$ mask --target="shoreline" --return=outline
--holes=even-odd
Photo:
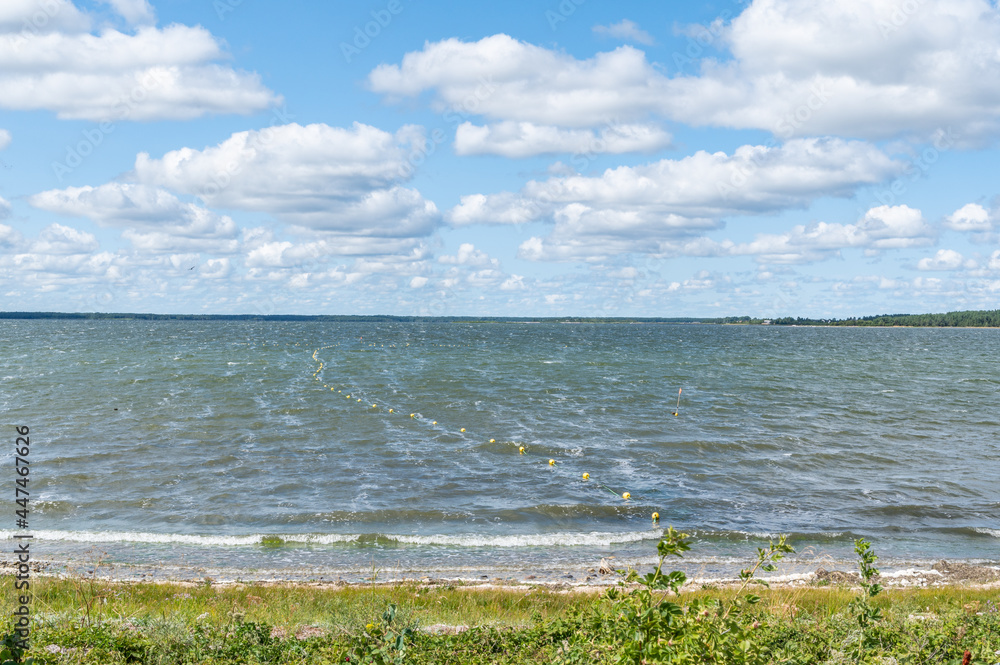
[[[697,646],[701,634],[737,630],[746,649],[774,653],[775,658],[755,662],[786,662],[788,655],[809,656],[796,662],[843,663],[843,646],[857,639],[856,607],[866,588],[847,573],[800,575],[762,588],[736,580],[690,580],[676,596],[666,589],[632,595],[602,593],[618,586],[520,585],[443,579],[378,581],[370,584],[261,582],[106,581],[95,568],[91,576],[73,577],[47,573],[40,564],[31,584],[37,600],[24,655],[40,661],[102,665],[113,662],[197,662],[206,665],[267,662],[274,663],[414,662],[419,663],[476,662],[508,665],[556,661],[570,649],[587,658],[575,662],[612,663],[620,650],[623,634],[631,635],[640,626],[627,609],[639,602],[643,607],[669,600],[678,619],[672,631],[653,626],[658,643],[680,639]],[[878,581],[888,587],[872,600],[885,642],[870,647],[869,654],[896,658],[913,655],[914,635],[933,637],[916,645],[921,662],[958,662],[965,648],[976,650],[975,662],[983,662],[998,649],[1000,568],[988,567],[992,581],[984,584],[936,574],[933,585],[899,584],[908,575],[887,575]],[[372,654],[396,656],[393,660],[372,661]],[[940,645],[952,645],[944,654]]]
[[[371,579],[360,579],[352,575],[323,576],[259,574],[220,576],[216,570],[198,567],[182,568],[175,566],[113,562],[80,566],[74,571],[68,561],[38,559],[31,562],[31,577],[60,580],[87,579],[113,584],[172,584],[181,586],[238,587],[254,586],[329,589],[348,588],[353,589],[407,587],[430,588],[439,587],[487,590],[501,589],[516,590],[542,589],[593,594],[617,585],[620,577],[613,562],[602,561],[579,578],[570,573],[560,576],[546,573],[508,576],[423,574],[406,571],[380,571]],[[986,589],[1000,588],[1000,565],[969,564],[963,561],[942,559],[929,565],[902,567],[884,567],[876,579],[887,589],[959,587]],[[799,571],[756,576],[774,588],[835,588],[858,585],[859,575],[855,570],[828,569],[821,567],[803,571],[805,561],[788,567]],[[668,569],[687,569],[688,580],[681,589],[686,592],[706,588],[730,588],[742,584],[738,576],[697,574],[698,567],[677,562]],[[15,561],[5,559],[0,562],[0,577],[13,576],[18,566]]]

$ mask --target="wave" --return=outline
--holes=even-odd
[[[101,531],[97,532],[41,530],[32,533],[36,540],[45,540],[90,543],[133,543],[236,547],[257,546],[354,544],[363,545],[399,545],[512,548],[523,547],[561,547],[588,546],[597,547],[659,539],[664,531],[658,529],[630,532],[581,532],[538,534],[485,535],[481,534],[430,535],[373,534],[259,534],[220,536],[117,531]],[[20,532],[0,530],[0,539],[11,539]]]
[[[180,544],[202,546],[248,546],[269,544],[273,539],[280,538],[282,542],[297,542],[323,544],[329,544],[358,540],[359,535],[345,535],[337,534],[292,536],[286,537],[267,534],[260,534],[229,536],[218,536],[175,534],[164,534],[144,532],[106,531],[93,532],[41,530],[32,532],[35,540],[45,540],[90,543],[138,543],[161,544]],[[0,531],[0,539],[10,539],[21,532],[9,531]]]
[[[705,540],[743,542],[753,540],[777,540],[781,535],[785,535],[791,544],[802,540],[812,542],[832,542],[853,540],[856,536],[852,532],[838,531],[799,532],[794,531],[778,532],[731,530],[705,530],[697,529],[691,531],[691,535]]]
[[[547,547],[570,546],[604,546],[648,540],[658,540],[664,531],[658,529],[638,532],[605,532],[502,535],[493,536],[483,535],[468,535],[390,536],[399,543],[425,545],[447,545],[469,547]]]

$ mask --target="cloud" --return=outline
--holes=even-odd
[[[217,253],[231,253],[238,249],[238,228],[233,220],[191,203],[182,202],[173,194],[158,188],[135,184],[108,183],[99,187],[72,187],[61,190],[50,190],[31,196],[28,201],[33,207],[61,214],[85,217],[102,226],[125,228],[122,237],[130,241],[136,249],[153,252],[203,251]]]
[[[114,272],[115,255],[109,252],[101,252],[92,254],[84,253],[76,253],[68,255],[49,254],[33,252],[6,257],[0,262],[6,267],[11,268],[25,278],[25,285],[34,284],[39,291],[46,291],[58,288],[60,284],[69,284],[94,283],[96,278],[106,278]]]
[[[673,62],[651,63],[642,52],[628,45],[584,59],[497,34],[470,43],[455,38],[425,44],[422,50],[406,53],[400,63],[379,65],[368,75],[369,88],[391,100],[432,92],[432,104],[440,110],[455,109],[497,122],[512,121],[564,127],[595,127],[614,118],[624,123],[661,118],[693,125],[766,130],[784,139],[800,136],[834,135],[871,139],[906,135],[928,140],[954,126],[966,145],[1000,134],[1000,51],[1000,9],[986,0],[908,3],[905,8],[896,0],[853,0],[807,5],[791,0],[756,0],[727,25],[714,26],[719,49],[728,49],[729,59],[691,61],[685,54],[675,53]],[[662,71],[690,65],[697,74],[669,76]]]
[[[39,11],[37,3],[17,0],[15,9],[0,9],[0,66],[0,108],[15,110],[51,110],[60,118],[96,121],[190,119],[209,114],[250,113],[279,104],[281,98],[263,86],[258,75],[239,71],[219,63],[228,57],[212,34],[203,27],[174,24],[162,29],[143,25],[132,35],[108,28],[97,34],[91,33],[73,5],[54,3],[57,8],[41,29],[16,29]],[[143,2],[115,1],[115,6],[137,20],[141,19]]]
[[[991,255],[988,266],[992,270],[1000,270],[1000,250],[995,250]]]
[[[304,232],[317,232],[378,238],[422,237],[434,231],[440,216],[434,203],[424,199],[417,191],[398,185],[412,169],[408,160],[411,150],[425,142],[421,129],[406,126],[394,135],[358,122],[348,129],[319,124],[301,126],[295,123],[261,130],[238,132],[216,146],[198,150],[186,148],[169,152],[157,160],[142,152],[135,161],[135,177],[142,183],[200,197],[209,206],[268,213]]]
[[[476,249],[473,243],[462,243],[459,248],[457,254],[454,256],[445,255],[438,257],[438,262],[443,264],[473,266],[474,267],[491,267],[495,268],[499,266],[499,260],[490,257],[486,252]]]
[[[628,19],[624,19],[618,23],[606,26],[598,25],[593,27],[593,32],[597,35],[605,37],[612,37],[626,41],[630,41],[646,45],[651,45],[655,43],[654,38],[647,32],[639,28],[637,24]]]
[[[704,245],[702,250],[708,255],[754,255],[760,263],[777,264],[794,264],[822,260],[837,255],[841,249],[860,248],[877,250],[906,248],[929,244],[934,230],[924,221],[921,211],[904,205],[896,206],[881,206],[870,209],[857,224],[843,224],[820,222],[809,225],[796,225],[790,232],[783,234],[761,234],[749,243],[722,245]],[[690,247],[695,252],[699,250],[695,247]]]
[[[7,148],[11,142],[11,135],[8,130],[0,129],[0,150]]]
[[[850,195],[860,186],[877,183],[899,172],[902,165],[867,143],[830,139],[795,139],[779,147],[742,145],[731,155],[701,151],[679,160],[666,159],[645,165],[609,169],[599,176],[576,175],[529,182],[519,194],[471,195],[462,198],[460,204],[448,214],[454,224],[488,223],[517,223],[544,218],[573,205],[623,214],[647,210],[659,217],[670,215],[688,219],[718,218],[726,215],[759,213],[804,206],[819,196]]]
[[[358,256],[385,257],[404,262],[422,261],[426,255],[426,247],[418,239],[406,238],[391,239],[344,236],[335,236],[305,243],[295,243],[288,241],[274,241],[265,243],[251,250],[246,257],[245,263],[248,268],[293,269],[300,271],[318,272],[326,269],[331,258],[346,256]]]
[[[622,253],[661,251],[662,242],[721,227],[722,218],[734,215],[759,214],[806,206],[816,198],[834,195],[849,196],[860,186],[880,182],[898,171],[902,166],[869,144],[831,139],[796,139],[780,147],[742,146],[731,154],[700,152],[680,160],[664,160],[644,165],[609,169],[599,176],[569,176],[529,182],[519,193],[477,194],[463,196],[447,217],[451,225],[488,224],[512,224],[540,221],[555,221],[554,231],[548,239],[532,238],[520,245],[520,256],[532,259],[590,259]]]
[[[4,199],[0,196],[0,220],[8,218],[11,214],[12,210],[9,202]]]
[[[43,34],[57,31],[75,33],[90,31],[91,21],[88,15],[81,11],[69,0],[47,0],[43,3],[36,0],[4,0],[0,5],[0,34],[20,33],[23,37],[30,34]]]
[[[956,270],[962,268],[967,268],[971,269],[976,267],[976,262],[973,260],[966,260],[961,253],[954,250],[947,249],[937,250],[937,252],[933,258],[924,258],[919,261],[917,265],[918,269],[924,271],[945,271]]]
[[[524,282],[524,276],[515,274],[512,274],[502,282],[499,288],[503,291],[522,291],[528,289]]]
[[[129,24],[136,25],[148,25],[155,24],[156,20],[155,13],[147,0],[100,0],[103,2],[112,6],[116,12],[124,18]]]
[[[583,234],[573,235],[571,229],[557,225],[552,235],[545,239],[533,237],[521,244],[518,253],[519,258],[540,261],[591,260],[611,255],[644,251],[664,256],[720,257],[751,256],[762,264],[800,264],[824,260],[837,256],[842,249],[854,248],[875,251],[890,249],[904,249],[932,243],[933,228],[925,222],[920,211],[904,205],[896,206],[881,206],[870,209],[857,224],[844,224],[820,222],[809,225],[797,225],[785,234],[761,234],[749,243],[735,243],[729,240],[717,241],[704,236],[688,238],[639,238],[618,237],[608,234],[599,242]]]
[[[23,237],[19,231],[8,225],[0,224],[0,247],[10,250],[19,247],[23,242]]]
[[[915,2],[904,6],[894,0],[850,0],[806,6],[793,0],[756,0],[729,25],[722,38],[734,58],[728,62],[704,61],[700,75],[672,79],[667,107],[670,117],[683,122],[738,128],[760,128],[785,136],[827,133],[876,139],[908,133],[927,137],[950,125],[959,126],[964,139],[996,133],[1000,101],[993,93],[1000,81],[1000,57],[994,45],[1000,40],[1000,12],[986,0],[958,0],[949,3]]]
[[[625,122],[642,119],[662,107],[661,96],[667,93],[667,80],[647,62],[642,52],[628,46],[581,61],[568,55],[522,42],[503,33],[472,42],[451,39],[425,44],[423,51],[405,53],[401,65],[382,64],[369,73],[368,84],[373,91],[394,98],[413,96],[433,90],[435,94],[434,104],[439,110],[460,109],[496,120],[508,120],[560,127],[596,127],[615,119]]]
[[[600,132],[587,129],[570,130],[548,125],[538,125],[528,122],[508,121],[479,127],[469,122],[462,123],[456,130],[455,152],[459,155],[495,154],[511,158],[520,158],[543,154],[569,153],[583,155],[611,153],[650,152],[669,147],[672,139],[670,134],[656,125],[642,124],[630,124],[610,125]]]
[[[229,257],[209,259],[199,267],[199,275],[207,279],[216,280],[223,280],[229,277],[232,273],[232,266]]]
[[[30,246],[29,252],[35,254],[59,255],[90,254],[99,248],[99,244],[95,236],[90,233],[59,224],[52,224],[43,229],[39,236]]]
[[[37,292],[45,292],[57,289],[65,285],[93,284],[95,279],[103,278],[114,272],[115,256],[109,252],[100,252],[98,242],[93,234],[60,224],[51,224],[42,229],[36,238],[24,238],[20,233],[8,226],[0,225],[0,267],[0,275],[8,285],[14,285],[17,290],[25,289]]]
[[[989,212],[979,204],[969,203],[957,210],[946,218],[945,226],[953,230],[959,231],[978,232],[989,232],[992,228],[992,221]]]

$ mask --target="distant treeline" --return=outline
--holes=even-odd
[[[439,322],[492,323],[515,322],[525,323],[546,322],[569,323],[720,323],[749,322],[751,317],[734,317],[709,319],[687,318],[637,317],[506,317],[444,316],[349,315],[245,315],[119,313],[0,312],[0,319],[58,319],[103,320],[114,319],[164,321],[187,321],[200,320],[223,321],[308,321],[331,322]]]
[[[383,322],[466,323],[552,323],[583,324],[606,323],[691,324],[768,325],[905,327],[1000,327],[1000,310],[984,311],[963,311],[940,314],[894,314],[842,319],[816,319],[796,317],[765,319],[746,316],[710,318],[673,317],[504,317],[436,316],[352,315],[231,315],[187,314],[20,312],[0,312],[0,319],[60,319],[105,320],[113,319],[163,321],[302,321],[376,323]]]
[[[892,327],[896,326],[915,327],[1000,327],[1000,310],[990,310],[988,311],[959,311],[940,314],[889,314],[857,318],[839,319],[815,319],[784,317],[770,320],[771,325],[802,325]]]

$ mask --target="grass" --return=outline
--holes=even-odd
[[[595,593],[567,593],[540,588],[524,589],[402,585],[358,587],[324,587],[259,584],[225,586],[106,582],[92,579],[34,578],[32,649],[28,655],[43,663],[341,663],[353,656],[351,662],[488,663],[570,662],[569,641],[588,630],[584,616],[607,616],[608,603]],[[1000,663],[1000,589],[954,587],[886,590],[871,600],[884,613],[874,637],[881,649],[866,662],[959,662],[964,649],[972,649],[975,663]],[[850,605],[858,591],[845,587],[797,586],[760,591],[761,602],[748,609],[744,620],[760,622],[760,645],[776,654],[773,662],[854,662],[843,656],[856,631]],[[406,634],[399,649],[395,648],[402,631],[437,624],[473,626],[473,630],[457,635]],[[682,593],[681,603],[730,599],[734,589],[710,588]],[[13,577],[3,577],[3,609],[8,617],[14,608]],[[612,662],[610,650],[595,647],[590,662]],[[398,608],[390,623],[383,616],[389,606]],[[791,659],[796,652],[807,660]]]
[[[404,608],[420,623],[526,625],[535,611],[546,617],[559,615],[578,602],[573,596],[542,590],[478,589],[474,587],[394,585],[323,587],[301,585],[254,583],[235,585],[187,585],[168,583],[119,583],[74,579],[36,578],[32,581],[35,616],[73,616],[85,622],[92,622],[167,615],[178,621],[192,622],[196,619],[208,625],[222,625],[235,613],[250,621],[285,627],[316,625],[347,628],[365,624],[392,603]],[[4,583],[11,592],[5,596],[5,610],[14,609],[12,582],[9,576]]]

